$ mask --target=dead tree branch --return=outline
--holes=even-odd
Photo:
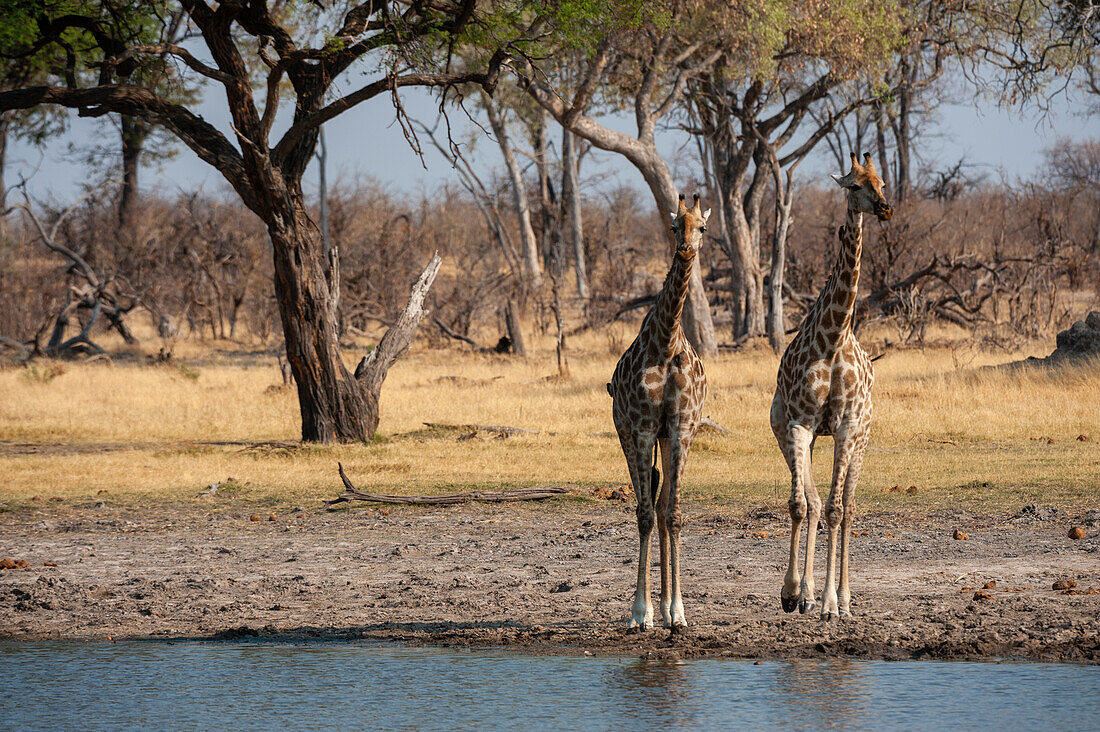
[[[343,469],[342,464],[338,463],[339,474],[345,488],[345,492],[333,499],[324,501],[324,506],[329,507],[354,500],[391,504],[420,505],[449,505],[465,503],[473,501],[488,502],[509,502],[546,499],[570,493],[567,488],[558,486],[547,486],[499,491],[479,491],[431,496],[416,496],[367,493],[359,490],[350,480]]]

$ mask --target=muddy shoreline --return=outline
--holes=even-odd
[[[632,504],[603,499],[502,506],[481,505],[423,508],[258,511],[255,506],[203,503],[167,506],[52,506],[0,514],[0,555],[28,562],[27,568],[0,570],[0,640],[60,639],[98,641],[127,638],[378,640],[421,645],[510,648],[528,652],[681,658],[715,656],[758,659],[832,657],[876,659],[1014,659],[1100,663],[1100,516],[1086,510],[1020,509],[993,516],[954,511],[860,514],[852,549],[853,619],[834,623],[780,611],[778,594],[787,553],[787,519],[780,507],[688,502],[682,551],[684,596],[689,628],[675,634],[661,628],[644,634],[627,633],[637,539]],[[1085,526],[1085,539],[1068,540],[1067,529]],[[1068,592],[1051,589],[1060,579],[1077,582]],[[952,539],[955,528],[970,536],[965,540]],[[818,589],[824,571],[819,552]]]

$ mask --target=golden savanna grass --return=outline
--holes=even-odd
[[[298,439],[299,419],[295,392],[270,389],[278,382],[274,353],[188,343],[176,348],[182,366],[152,366],[137,358],[106,364],[44,364],[0,371],[0,504],[12,508],[55,497],[79,501],[190,501],[209,484],[234,479],[227,499],[274,505],[302,505],[338,494],[337,460],[360,486],[379,492],[433,492],[474,488],[552,484],[574,486],[583,495],[595,487],[625,485],[627,477],[604,386],[633,328],[620,324],[612,335],[589,335],[571,341],[569,379],[546,378],[556,373],[550,338],[532,338],[536,347],[528,359],[417,347],[394,366],[383,388],[379,438],[370,445],[308,446],[288,450],[258,443]],[[1057,370],[999,371],[980,367],[1018,359],[1024,354],[968,354],[963,368],[957,351],[891,351],[876,364],[874,432],[858,492],[861,504],[996,507],[1033,502],[1090,506],[1100,495],[1100,363]],[[732,434],[705,432],[696,441],[685,480],[685,498],[785,504],[789,477],[767,423],[778,358],[763,349],[721,356],[706,363],[710,389],[705,412]],[[466,430],[427,428],[424,423],[508,425],[542,432],[499,439],[490,431],[459,441]],[[827,490],[833,442],[823,437],[815,453],[815,477],[823,495]],[[363,350],[348,348],[349,364]],[[889,489],[917,486],[917,494]]]

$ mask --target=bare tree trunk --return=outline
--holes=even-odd
[[[883,181],[884,192],[889,200],[895,200],[894,191],[891,185],[893,178],[890,172],[885,133],[888,126],[884,106],[881,101],[874,105],[873,109],[875,124],[876,144],[879,172],[880,177]]]
[[[540,252],[544,266],[549,268],[555,260],[560,235],[558,218],[555,214],[556,199],[549,172],[549,166],[546,115],[543,111],[539,116],[539,122],[533,131],[533,139],[539,183],[540,216],[542,229],[541,233]]]
[[[777,353],[781,353],[785,345],[785,328],[783,302],[783,290],[785,259],[785,250],[791,219],[793,177],[792,172],[788,170],[786,178],[786,185],[783,187],[781,171],[775,171],[776,185],[776,198],[775,209],[776,219],[772,245],[772,258],[769,276],[769,307],[767,329],[770,346]]]
[[[336,441],[364,441],[372,437],[378,421],[378,406],[375,396],[363,388],[345,367],[340,357],[337,326],[334,316],[320,231],[308,218],[300,197],[290,216],[272,216],[268,228],[273,245],[275,291],[284,333],[287,357],[296,383],[301,411],[303,440],[325,443]]]
[[[541,277],[537,241],[533,230],[526,190],[521,171],[509,141],[505,122],[496,108],[493,99],[487,94],[483,94],[489,120],[505,161],[511,183],[519,221],[519,227],[523,248],[524,258],[531,283],[536,287],[541,283]]]
[[[526,356],[525,342],[522,331],[521,322],[519,316],[518,309],[513,301],[509,300],[506,306],[505,315],[506,326],[513,353],[520,356]]]
[[[911,85],[914,74],[908,60],[902,59],[900,68],[903,80],[897,91],[898,101],[898,114],[893,126],[895,141],[896,168],[895,175],[895,197],[898,204],[905,201],[910,194],[911,178],[911,135],[910,118],[912,110],[913,92]]]
[[[555,319],[556,331],[556,353],[559,378],[565,379],[569,377],[569,369],[566,348],[565,332],[561,310],[561,303],[557,277],[551,274],[552,286],[552,308]]]
[[[139,189],[139,174],[141,154],[150,130],[146,122],[123,114],[121,118],[121,145],[122,185],[119,202],[118,217],[120,226],[124,226],[128,223]]]
[[[763,300],[763,273],[759,263],[758,251],[753,240],[752,229],[742,206],[742,198],[739,191],[730,190],[726,192],[727,225],[730,236],[728,250],[733,270],[733,297],[736,307],[734,336],[738,338],[759,336],[765,332]]]
[[[567,128],[563,127],[562,165],[563,171],[562,200],[569,226],[573,247],[573,252],[578,296],[585,301],[589,297],[583,236],[582,216],[578,182],[577,157],[576,142],[574,136]]]

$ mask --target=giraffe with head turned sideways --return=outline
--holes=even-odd
[[[846,222],[839,231],[839,255],[833,272],[781,359],[770,417],[772,429],[791,473],[790,515],[792,521],[789,562],[781,593],[783,611],[807,613],[815,608],[813,558],[822,503],[811,474],[811,454],[818,435],[834,436],[834,460],[830,491],[825,507],[828,541],[825,586],[822,597],[821,618],[827,620],[850,616],[849,542],[854,510],[854,494],[870,432],[873,373],[871,362],[851,329],[860,271],[863,214],[870,214],[887,221],[894,215],[882,192],[883,184],[869,155],[865,153],[862,165],[852,152],[850,171],[843,176],[831,176],[847,193]],[[804,571],[799,575],[800,532],[805,521],[807,534]],[[835,587],[837,550],[840,554],[839,590]]]
[[[701,418],[706,391],[706,380],[702,364],[681,328],[681,318],[693,268],[711,210],[701,211],[697,194],[690,209],[680,194],[677,212],[671,212],[671,227],[676,243],[673,262],[656,302],[644,319],[637,337],[619,361],[607,389],[613,400],[613,417],[637,499],[637,518],[640,540],[637,582],[629,628],[648,631],[654,624],[649,588],[650,537],[655,522],[659,532],[661,571],[660,611],[667,627],[676,628],[686,625],[680,586],[679,540],[682,526],[679,491],[687,457]],[[665,480],[661,484],[656,462],[656,449],[659,445]]]

